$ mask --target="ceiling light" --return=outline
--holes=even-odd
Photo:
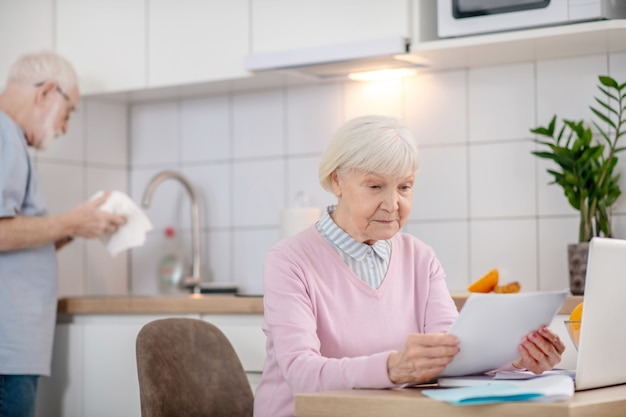
[[[392,69],[387,69],[363,72],[359,72],[351,73],[347,76],[352,80],[359,81],[379,81],[396,79],[417,74],[417,70],[412,68],[394,68]]]

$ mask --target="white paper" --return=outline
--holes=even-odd
[[[517,348],[524,336],[541,327],[549,325],[567,296],[568,290],[563,291],[504,294],[488,293],[490,294],[474,293],[469,297],[449,332],[460,339],[460,351],[440,376],[459,376],[477,374],[489,371],[509,365],[519,357]]]
[[[543,372],[542,374],[538,375],[530,371],[521,370],[515,371],[497,371],[493,377],[494,379],[499,380],[517,380],[530,379],[535,378],[540,376],[555,375],[564,375],[568,376],[574,380],[576,374],[575,370],[557,369],[556,368],[549,371]]]
[[[502,402],[519,401],[551,402],[564,400],[574,396],[574,382],[568,375],[548,375],[526,380],[494,380],[460,388],[429,390],[422,390],[423,394],[435,399],[448,402],[455,405],[469,405],[490,404]]]
[[[490,372],[486,374],[468,376],[444,377],[438,378],[437,382],[440,387],[457,387],[480,386],[488,383],[507,382],[533,379],[553,375],[567,376],[574,381],[575,375],[575,370],[555,369],[538,374],[532,372],[523,370],[511,371],[504,371]]]
[[[113,191],[105,202],[99,208],[104,211],[126,217],[127,223],[119,227],[115,233],[108,233],[101,235],[100,239],[113,256],[120,252],[130,248],[140,246],[144,244],[146,239],[146,233],[154,228],[147,217],[127,195],[119,191]],[[90,200],[96,199],[103,195],[104,191],[98,191]]]

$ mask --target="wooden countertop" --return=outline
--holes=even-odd
[[[418,415],[422,417],[499,417],[503,416],[520,417],[539,417],[543,416],[558,417],[623,417],[626,413],[626,384],[616,386],[576,392],[572,398],[564,401],[547,403],[531,402],[513,402],[489,405],[457,406],[428,398],[421,393],[421,389],[414,388],[394,390],[352,390],[299,394],[295,395],[295,417],[412,417]]]
[[[58,301],[58,312],[68,314],[263,314],[263,299],[259,296],[255,297],[228,295],[194,295],[142,297],[105,297],[87,297],[63,298]]]
[[[113,296],[91,297],[75,297],[63,298],[58,301],[58,312],[66,314],[176,314],[263,314],[263,299],[259,296],[254,297],[229,295],[180,295],[182,296],[128,297],[123,296],[117,297]],[[582,296],[569,296],[558,314],[569,314],[574,307],[583,300]],[[452,295],[459,310],[468,298],[469,294]]]

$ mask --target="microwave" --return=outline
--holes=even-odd
[[[527,28],[557,25],[587,21],[626,18],[626,0],[437,0],[437,30],[439,38],[455,37],[485,33],[506,31]]]

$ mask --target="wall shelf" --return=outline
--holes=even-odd
[[[626,19],[581,23],[559,26],[456,38],[430,41],[412,45],[410,56],[417,62],[434,69],[461,68],[469,68],[494,65],[501,65],[538,60],[566,58],[577,56],[610,53],[626,51]]]

